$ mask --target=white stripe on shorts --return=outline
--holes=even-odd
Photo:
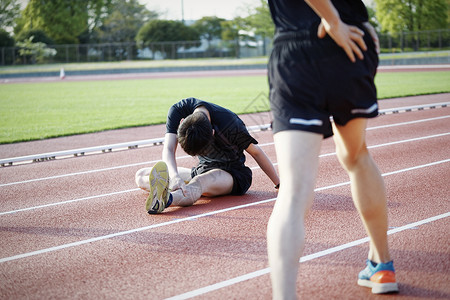
[[[322,126],[323,124],[322,120],[316,119],[307,120],[298,118],[291,118],[289,122],[291,123],[289,124],[294,124],[310,126]]]
[[[360,113],[365,114],[369,114],[375,111],[378,107],[378,106],[376,103],[367,109],[352,109],[351,112],[353,114],[358,114]]]

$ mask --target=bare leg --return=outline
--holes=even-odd
[[[367,119],[358,118],[351,121],[344,126],[334,125],[336,149],[339,160],[350,176],[352,197],[370,239],[370,248],[368,258],[375,262],[381,262],[385,263],[391,260],[388,249],[387,232],[388,227],[386,197],[384,183],[381,175],[377,167],[368,151],[365,141],[365,131],[367,123]]]
[[[271,269],[271,276],[273,295],[273,299],[296,299],[296,282],[299,262],[304,246],[305,231],[304,226],[305,218],[312,203],[317,172],[322,135],[300,131],[282,131],[274,135],[281,184],[277,200],[268,224],[267,237],[269,262]]]
[[[172,205],[179,206],[189,206],[194,204],[202,195],[205,196],[211,197],[229,194],[231,192],[233,185],[233,177],[227,172],[219,169],[215,169],[196,176],[192,180],[190,169],[184,168],[178,168],[179,174],[183,180],[187,183],[186,188],[186,195],[180,190],[178,190],[171,192],[173,199]],[[150,190],[149,175],[152,168],[142,168],[136,172],[135,181],[139,188],[148,191]]]
[[[191,169],[182,167],[178,167],[178,173],[181,178],[186,184],[190,182],[192,178],[191,175]]]
[[[135,181],[138,187],[144,190],[149,192],[150,190],[149,176],[152,168],[151,167],[147,167],[138,170],[135,175]],[[187,168],[180,167],[178,170],[180,177],[187,183],[192,179],[191,174],[191,170]]]
[[[148,168],[143,168],[138,170],[135,175],[135,181],[138,187],[148,192],[150,191],[149,175],[152,168],[150,168],[146,167]]]
[[[186,185],[186,194],[179,190],[172,192],[173,200],[172,205],[185,206],[189,206],[194,204],[202,195],[205,196],[211,197],[229,194],[231,192],[233,185],[233,177],[227,172],[219,169],[215,169],[196,176]]]

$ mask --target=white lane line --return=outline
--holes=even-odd
[[[64,174],[40,178],[31,179],[22,181],[0,184],[0,187],[9,186],[13,185],[29,183],[38,181],[42,181],[56,179],[73,176],[81,175],[99,172],[108,171],[124,168],[129,167],[133,167],[148,164],[155,163],[158,161],[147,161],[149,162],[145,162],[130,164],[113,167],[104,168],[78,172]]]
[[[28,257],[42,254],[59,250],[78,246],[94,242],[139,232],[159,227],[166,226],[203,217],[214,215],[225,212],[266,203],[277,200],[276,198],[268,199],[246,204],[210,212],[171,221],[155,224],[148,226],[133,229],[110,234],[93,238],[70,243],[48,248],[30,252],[12,256],[0,259],[0,263],[6,262]],[[386,176],[418,169],[445,163],[450,162],[450,158],[445,160],[439,161],[404,169],[384,174],[381,176]],[[329,189],[350,184],[350,181],[315,189],[315,192]]]
[[[155,160],[151,161],[131,164],[122,165],[118,166],[91,170],[71,173],[40,178],[31,179],[22,181],[0,184],[0,187],[4,187],[14,185],[40,181],[57,179],[67,177],[93,173],[100,172],[109,171],[123,168],[134,167],[142,165],[150,165],[157,162],[159,160]],[[371,130],[381,129],[399,126],[438,120],[448,118],[450,118],[450,116],[442,116],[438,117],[431,118],[399,123],[384,125],[373,127],[367,128],[368,131]],[[177,157],[177,159],[183,159],[191,157],[189,155]],[[272,143],[261,144],[260,146],[264,146],[273,145],[273,141]],[[332,155],[336,153],[331,153],[327,155]]]
[[[81,201],[104,197],[119,194],[136,191],[140,190],[139,188],[136,188],[127,190],[93,196],[75,199],[53,203],[42,205],[25,208],[10,211],[0,212],[0,216],[30,210],[47,207],[61,205]],[[369,149],[383,147],[402,143],[411,142],[439,137],[443,136],[450,135],[450,132],[445,133],[428,136],[392,142],[383,144],[368,146]],[[336,152],[329,153],[323,154],[319,156],[320,158],[330,156],[336,155]],[[255,170],[260,168],[259,166],[255,166],[250,169]],[[273,163],[276,167],[277,163]],[[189,155],[185,157],[190,157]],[[117,166],[113,168],[118,168]]]
[[[109,171],[118,169],[138,166],[143,165],[150,165],[157,162],[159,160],[155,160],[151,161],[131,164],[122,165],[118,166],[91,170],[78,172],[65,174],[33,179],[15,182],[0,184],[0,187],[2,187],[14,185],[40,181],[56,179],[67,177],[93,173],[100,172]],[[433,121],[441,119],[450,118],[450,116],[442,116],[438,117],[418,120],[398,123],[367,128],[367,130],[373,130],[393,127],[425,122],[429,121]],[[188,155],[176,157],[180,159],[190,158],[190,156]],[[273,145],[273,141],[272,143],[260,144],[261,147]],[[334,155],[335,152],[323,155],[324,156]]]
[[[450,133],[450,132],[446,132],[448,133],[443,133],[427,136],[414,138],[398,141],[391,142],[382,144],[374,145],[367,146],[368,149],[373,149],[381,147],[389,146],[398,144],[412,142],[428,139],[440,137],[449,135]],[[323,157],[336,155],[336,152],[330,152],[332,153],[328,153],[320,155],[319,157]]]
[[[446,64],[438,64],[436,65],[403,65],[387,66],[389,65],[378,66],[378,70],[384,70],[407,69],[448,69],[450,65]]]
[[[442,116],[424,119],[417,120],[404,122],[396,123],[392,124],[388,124],[377,126],[370,127],[365,130],[369,131],[372,130],[381,129],[399,126],[415,124],[424,122],[433,121],[449,118],[450,118],[450,115],[445,115],[447,116]]]
[[[74,149],[45,153],[0,159],[0,166],[2,167],[11,166],[15,164],[21,164],[48,161],[76,156],[81,156],[90,155],[98,153],[105,153],[118,150],[135,149],[140,146],[144,146],[163,144],[165,138],[157,138],[159,139],[143,140],[117,144],[103,145],[85,148]],[[379,111],[379,115],[394,114],[424,110],[428,109],[445,108],[449,106],[450,102],[443,102],[439,103],[426,104],[404,107],[385,109]],[[263,131],[270,129],[270,124],[262,124],[264,125],[247,126],[248,132]],[[375,109],[378,105],[374,105]]]
[[[30,252],[17,255],[0,259],[0,263],[6,262],[28,257],[42,254],[59,250],[78,246],[94,242],[126,235],[160,227],[193,220],[198,218],[205,217],[221,213],[251,206],[268,202],[274,201],[276,199],[274,198],[237,206],[210,212],[192,216],[184,218],[177,219],[170,221],[151,225],[147,226],[119,232],[97,237],[66,244]]]
[[[441,137],[446,136],[450,134],[450,132],[445,132],[447,133],[442,133],[428,136],[415,138],[408,139],[400,141],[391,142],[383,144],[368,146],[369,149],[377,148],[387,146],[393,145],[410,142],[416,141],[433,138]]]
[[[189,299],[198,296],[229,286],[264,275],[270,273],[270,268],[267,268],[249,273],[227,280],[188,292],[165,299],[168,300],[176,300]],[[369,242],[369,238],[368,237],[360,239],[351,242],[334,247],[308,255],[301,257],[300,262],[305,262],[331,254],[359,245]],[[450,216],[450,212],[449,212],[435,216],[399,227],[388,231],[388,235],[414,228],[418,226],[436,221]]]
[[[150,165],[155,163],[159,160],[152,160],[154,161],[150,161],[130,164],[123,165],[112,167],[97,169],[85,171],[71,173],[65,174],[46,177],[27,180],[2,184],[0,184],[0,187],[33,182],[40,181],[56,179],[73,176],[80,175],[88,174],[92,173],[108,171],[125,168],[130,167],[134,167],[144,165]],[[182,159],[191,157],[187,155],[185,156],[180,156],[176,158],[178,159]]]
[[[80,198],[58,202],[46,204],[30,207],[19,209],[11,211],[0,212],[0,216],[5,215],[26,211],[43,208],[54,206],[76,202],[88,200],[105,197],[117,195],[132,192],[142,190],[139,188],[133,188],[135,189],[130,189],[121,191],[98,195]]]

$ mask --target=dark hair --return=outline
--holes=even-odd
[[[204,155],[213,141],[213,133],[212,126],[208,118],[205,113],[201,112],[195,112],[184,119],[180,125],[178,129],[178,141],[181,146],[186,153],[192,156],[200,155]]]

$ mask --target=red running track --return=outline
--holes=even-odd
[[[148,215],[144,209],[145,193],[135,187],[134,174],[139,168],[152,165],[161,157],[161,145],[137,149],[0,168],[0,299],[163,299],[167,298],[184,299],[195,296],[199,299],[271,299],[265,232],[276,194],[270,182],[252,159],[247,159],[254,172],[254,182],[248,194],[240,197],[203,198],[192,207],[184,208],[171,207],[160,215]],[[450,299],[450,235],[450,195],[448,183],[450,176],[450,107],[386,115],[370,120],[366,137],[372,153],[384,176],[387,188],[390,228],[389,240],[400,289],[400,294],[373,296],[368,289],[356,285],[356,276],[363,267],[368,248],[366,236],[351,200],[347,177],[335,158],[332,138],[323,142],[315,201],[307,223],[307,241],[298,276],[298,297],[309,299]],[[120,130],[11,145],[0,145],[1,158],[163,137],[164,126]],[[449,101],[450,93],[380,101],[380,109]],[[253,134],[275,164],[276,162],[271,131]],[[268,113],[242,116],[248,125],[269,123]],[[195,161],[180,150],[177,154],[179,166],[191,166]]]

